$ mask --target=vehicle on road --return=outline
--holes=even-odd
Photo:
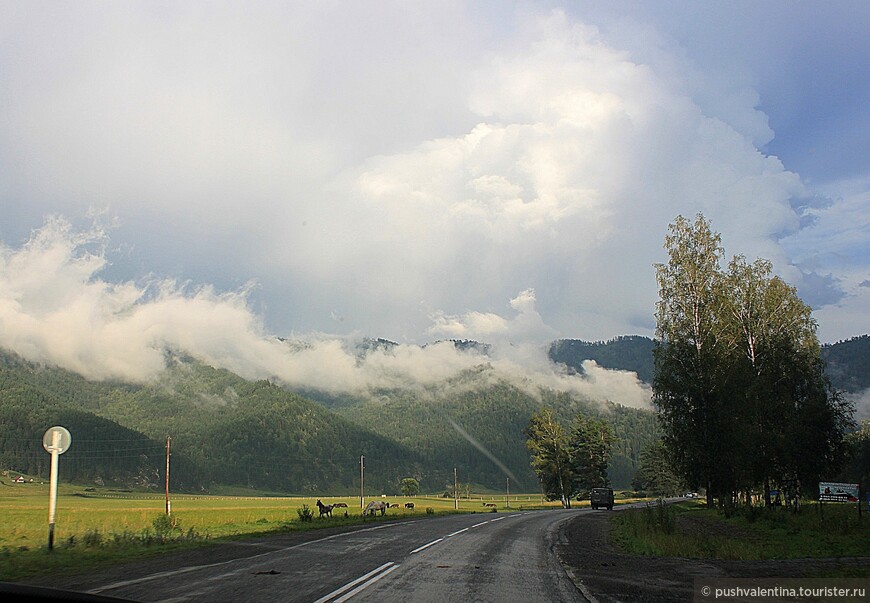
[[[612,488],[593,488],[590,495],[590,501],[592,509],[607,508],[608,510],[612,510],[614,505],[614,494]]]

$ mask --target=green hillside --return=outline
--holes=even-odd
[[[556,340],[552,343],[549,350],[549,357],[554,362],[563,364],[582,373],[582,363],[587,360],[593,360],[600,366],[610,369],[623,370],[635,372],[643,383],[652,383],[654,369],[653,354],[654,340],[640,336],[623,336],[604,342],[591,342],[569,339]]]
[[[52,425],[63,425],[73,433],[73,444],[64,457],[64,474],[68,480],[108,482],[155,487],[165,480],[165,437],[172,436],[171,487],[184,490],[204,489],[213,484],[227,484],[292,493],[358,491],[359,456],[366,455],[366,483],[374,490],[387,492],[415,467],[415,455],[389,439],[360,428],[322,406],[267,382],[250,382],[228,372],[182,360],[176,361],[159,382],[145,385],[88,381],[63,369],[36,366],[8,353],[0,353],[0,413],[4,425],[1,455],[4,468],[47,478],[48,456],[40,445],[43,432]]]
[[[611,464],[611,479],[617,485],[626,487],[631,483],[641,449],[660,436],[654,413],[610,404],[606,405],[593,404],[567,394],[545,391],[533,396],[509,384],[503,383],[487,387],[452,390],[446,387],[434,398],[422,398],[408,393],[339,408],[340,414],[358,424],[395,440],[416,453],[442,484],[452,484],[454,465],[460,468],[460,481],[486,485],[495,489],[504,488],[506,476],[512,475],[514,487],[535,490],[537,485],[525,444],[527,437],[525,433],[531,416],[545,405],[554,409],[558,417],[567,424],[579,413],[606,419],[613,427],[618,439]]]
[[[856,393],[870,388],[870,335],[864,335],[822,347],[822,357],[826,363],[826,371],[835,388],[851,393]]]
[[[549,356],[552,361],[563,364],[582,373],[582,361],[593,360],[604,368],[634,371],[643,382],[652,383],[654,369],[653,356],[654,340],[639,336],[626,336],[603,342],[590,342],[568,339],[554,341],[549,350]],[[826,371],[834,387],[844,392],[855,393],[870,388],[870,335],[864,335],[843,341],[822,346],[821,355],[826,364]]]
[[[578,412],[609,421],[618,437],[609,471],[615,486],[629,485],[642,450],[659,436],[655,413],[609,404],[593,404],[566,393],[543,391],[532,393],[504,382],[493,385],[486,364],[447,383],[420,389],[370,391],[355,395],[328,396],[316,391],[293,393],[268,381],[248,381],[228,371],[212,368],[185,357],[167,355],[168,369],[153,383],[92,382],[68,371],[29,363],[14,354],[0,351],[0,469],[47,478],[49,456],[41,447],[42,434],[50,426],[63,425],[73,433],[73,445],[63,458],[64,477],[71,481],[161,489],[165,480],[165,438],[172,436],[171,489],[196,492],[220,484],[291,493],[351,493],[359,490],[359,457],[365,455],[367,492],[396,493],[402,477],[415,476],[425,491],[440,491],[453,481],[453,467],[457,467],[461,481],[500,491],[512,474],[512,489],[536,490],[524,434],[531,415],[545,405],[554,409],[558,418],[568,424]],[[652,379],[652,339],[626,336],[603,344],[560,339],[550,347],[551,359],[579,370],[588,358],[607,368],[635,371],[644,382]],[[822,352],[835,388],[856,393],[870,387],[870,335],[823,347]]]

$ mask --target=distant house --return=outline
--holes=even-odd
[[[24,477],[19,475],[13,481],[16,483],[25,483],[26,481]]]

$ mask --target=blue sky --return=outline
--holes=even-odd
[[[382,337],[409,344],[453,337],[538,345],[558,337],[598,340],[626,334],[653,335],[656,296],[653,263],[662,260],[666,227],[678,215],[704,214],[722,235],[727,253],[766,258],[814,309],[823,343],[866,333],[870,302],[870,112],[870,14],[864,2],[452,2],[250,2],[0,3],[0,282],[0,338],[45,359],[65,349],[77,362],[94,364],[94,346],[136,340],[153,349],[166,342],[209,349],[216,358],[233,345],[205,336],[234,325],[250,336]]]

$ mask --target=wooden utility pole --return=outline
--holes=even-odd
[[[171,515],[171,505],[169,495],[169,486],[170,464],[170,442],[171,438],[167,435],[166,448],[166,470],[165,493],[165,509],[166,515]]]
[[[510,509],[510,492],[509,488],[510,486],[509,482],[509,478],[506,478],[506,507]]]
[[[360,503],[361,509],[364,508],[364,457],[365,456],[361,455],[360,460]]]
[[[454,467],[454,506],[455,510],[458,510],[458,478],[457,469],[458,468]]]

